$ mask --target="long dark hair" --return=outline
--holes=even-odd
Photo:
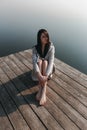
[[[47,31],[47,30],[44,29],[40,29],[37,34],[37,45],[35,45],[36,49],[40,56],[40,57],[44,58],[46,55],[49,49],[50,45],[51,41],[50,43],[49,35]],[[42,56],[42,51],[41,47],[42,49],[41,36],[43,32],[44,34],[47,38],[48,38],[47,43],[45,46],[44,53]]]

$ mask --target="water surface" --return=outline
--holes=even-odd
[[[50,37],[51,41],[55,44],[56,50],[55,56],[61,60],[77,69],[86,74],[87,74],[87,23],[87,11],[86,7],[87,3],[85,0],[66,0],[66,2],[63,0],[43,0],[45,1],[37,0],[31,0],[33,1],[25,0],[2,0],[4,1],[0,1],[0,57],[13,53],[21,51],[27,49],[31,48],[33,45],[37,43],[37,33],[39,29],[44,28],[48,30]]]

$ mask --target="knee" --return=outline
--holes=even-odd
[[[38,64],[39,65],[41,66],[42,64],[42,60],[40,58]]]
[[[48,61],[46,60],[44,60],[42,61],[44,65],[47,65],[48,63]]]

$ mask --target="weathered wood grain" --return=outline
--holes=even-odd
[[[52,130],[86,130],[87,128],[87,75],[83,74],[83,73],[60,60],[56,58],[55,59],[56,69],[55,73],[50,81],[48,81],[47,93],[47,103],[43,106],[39,106],[38,102],[36,101],[35,96],[38,90],[38,82],[33,82],[31,78],[32,64],[32,51],[33,50],[30,49],[22,51],[12,54],[0,58],[0,129],[3,130],[37,130],[39,129],[43,130],[47,129]]]

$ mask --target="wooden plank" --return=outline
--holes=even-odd
[[[56,77],[60,78],[64,81],[66,82],[75,89],[79,91],[78,92],[83,94],[83,95],[87,96],[87,88],[86,88],[82,85],[78,83],[74,80],[69,77],[61,72],[62,71],[56,70],[55,75],[56,73]]]
[[[82,118],[81,121],[82,121],[82,119],[83,119],[84,121],[87,121],[83,117],[81,117],[81,115],[80,115],[80,118]],[[80,125],[80,123],[83,124],[82,122],[79,122],[79,125]],[[81,125],[81,128],[82,128],[82,126],[84,126],[84,125]],[[23,59],[23,56],[21,60]],[[76,115],[74,115],[75,117]],[[78,118],[78,116],[76,118]],[[64,106],[63,106],[64,107]],[[75,114],[76,114],[76,113]],[[77,114],[78,115],[78,114]],[[78,123],[78,122],[77,122]]]
[[[57,121],[57,123],[61,129],[69,129],[71,125],[72,127],[72,129],[81,129],[85,130],[87,127],[87,115],[86,98],[87,94],[86,90],[87,90],[86,86],[81,84],[78,80],[78,77],[75,81],[75,77],[77,76],[81,78],[82,78],[83,82],[87,83],[86,82],[86,75],[78,73],[71,70],[72,74],[68,73],[68,76],[67,73],[68,69],[64,74],[64,72],[60,70],[63,68],[57,68],[56,75],[55,73],[52,81],[51,79],[48,83],[47,94],[47,103],[48,103],[44,108],[43,110],[45,114],[48,113],[52,115],[53,120]],[[0,65],[2,68],[2,61],[4,64],[4,65],[3,69],[7,75],[12,81],[13,85],[17,91],[19,91],[20,94],[18,95],[22,95],[26,102],[27,102],[30,104],[30,106],[34,112],[48,129],[49,128],[51,127],[46,125],[47,122],[44,121],[43,117],[40,117],[41,111],[42,110],[40,107],[40,112],[37,110],[35,108],[37,104],[35,100],[34,101],[35,95],[35,93],[38,89],[37,85],[31,81],[30,76],[30,70],[32,69],[31,50],[26,50],[21,52],[20,52],[13,55],[12,53],[11,57],[9,54],[10,59],[7,57],[3,57],[0,61],[1,62]],[[62,62],[56,63],[56,62],[54,63],[59,64],[56,66],[61,66]],[[25,95],[30,94],[32,94],[33,92],[33,96],[29,96],[25,97]],[[13,98],[11,99],[16,103],[17,100]],[[6,89],[10,96],[12,96],[8,90]],[[70,123],[68,124],[70,124],[68,128],[67,125],[69,120]],[[32,104],[33,101],[36,104],[31,105]],[[56,117],[56,112],[59,115],[57,116]],[[2,74],[2,78],[4,78],[3,74],[1,73]],[[18,86],[20,86],[21,84],[22,88]],[[5,62],[3,62],[4,59]],[[26,90],[28,89],[29,87],[29,90]],[[59,73],[59,78],[58,76]],[[74,95],[77,94],[76,96]],[[59,119],[57,118],[60,117]],[[64,116],[64,121],[63,119]],[[12,68],[12,72],[11,70]],[[16,78],[17,76],[17,80]],[[69,91],[68,89],[69,87]]]
[[[78,115],[79,115],[79,113],[77,113],[77,116],[76,113],[75,113],[75,115],[73,115],[74,112],[76,112],[75,109],[74,112],[73,111],[71,111],[72,109],[71,107],[69,107],[69,111],[71,111],[72,112],[72,116],[71,119],[75,122],[76,118],[78,119]],[[85,123],[84,121],[86,120],[83,117],[81,117],[81,115],[79,116],[81,118],[79,119],[80,121],[79,122],[76,122],[77,124],[79,124],[78,126],[80,125],[82,129],[82,126],[84,126],[84,123]],[[75,116],[73,120],[72,117]],[[84,120],[82,123],[82,119]],[[68,113],[67,113],[67,116],[68,116]],[[23,57],[22,57],[23,58]],[[22,60],[22,59],[21,60]],[[29,82],[30,83],[30,82]],[[61,102],[62,102],[62,101]],[[64,106],[63,106],[64,107]],[[68,108],[68,107],[67,108]],[[70,118],[70,117],[69,117]],[[75,120],[74,119],[75,119]],[[84,128],[85,128],[85,127]]]
[[[2,105],[0,103],[0,130],[13,130],[13,128],[4,110],[3,109]]]
[[[67,116],[57,107],[56,106],[52,101],[51,102],[49,98],[48,101],[49,101],[46,106],[47,110],[49,110],[49,111],[54,117],[54,119],[55,117],[57,121],[59,121],[63,128],[67,130],[69,129],[70,130],[70,127],[72,127],[72,130],[78,130],[79,129]],[[14,70],[14,66],[16,66],[12,64],[14,63],[9,59],[6,58],[4,59],[5,61],[14,72],[18,75],[20,73],[16,70],[19,70],[16,68],[18,68],[17,66]],[[31,88],[32,92],[34,92],[33,89],[32,90]],[[36,88],[35,92],[37,90]],[[27,78],[26,80],[28,81]],[[34,88],[35,90],[35,87]]]
[[[53,82],[54,80],[50,80],[48,84],[49,84],[49,85],[52,90],[54,90],[57,94],[60,95],[65,101],[68,102],[76,111],[78,111],[82,116],[87,119],[87,107],[84,106],[84,105],[75,98],[71,94],[66,91],[65,91],[65,89],[62,88],[60,85],[60,84]],[[54,85],[55,87],[53,87]],[[50,84],[52,84],[50,85]],[[62,82],[62,81],[61,81]],[[62,83],[61,83],[62,84]]]
[[[1,56],[0,59],[0,63],[3,62],[3,58]]]
[[[54,76],[54,81],[57,81],[55,82],[59,84],[67,91],[77,99],[84,105],[87,106],[87,98],[82,92],[75,89],[73,88],[75,87],[71,87],[73,86],[67,83],[67,80],[66,82],[62,80],[57,76]],[[74,83],[73,85],[74,86]]]
[[[57,66],[57,69],[64,73],[70,77],[74,80],[78,82],[80,84],[87,88],[87,79],[86,75],[81,72],[76,70],[75,68],[71,67],[68,65],[62,62],[61,61],[61,65],[59,65],[58,66],[58,61],[57,59],[55,63],[57,64],[56,68]],[[85,76],[84,77],[84,75],[85,75]]]
[[[47,129],[51,129],[58,130],[58,129],[63,130],[63,129],[53,117],[44,107],[39,107],[38,109],[34,103],[36,103],[35,99],[31,98],[33,97],[24,96],[25,98],[31,106],[32,108],[42,121],[43,123],[47,128]],[[23,85],[23,83],[21,83],[21,81],[17,78],[16,77],[13,81],[12,79],[13,79],[15,75],[16,74],[12,72],[10,68],[6,65],[4,64],[6,63],[2,64],[2,68],[5,72],[10,78],[17,88],[17,90],[18,88],[21,94],[21,88],[26,89],[24,88],[27,86]],[[13,76],[8,73],[9,72],[13,74]],[[34,102],[32,105],[32,99],[33,101],[34,99],[33,103]],[[26,91],[24,91],[25,93],[26,95]],[[49,123],[50,121],[50,125]],[[4,69],[5,68],[7,69]]]
[[[57,62],[57,64],[62,64],[63,67],[63,65],[67,67],[65,68],[68,68],[70,71],[71,72],[80,77],[81,78],[82,78],[87,81],[87,75],[85,74],[73,67],[59,59],[55,58],[55,62]]]
[[[57,106],[55,106],[57,105],[53,103],[55,102],[52,102],[50,98],[47,97],[48,103],[47,101],[46,107],[49,112],[55,117],[53,118],[57,118],[56,119],[61,125],[64,129],[65,130],[71,130],[69,129],[76,130],[80,130],[75,123],[71,121],[63,111]]]
[[[0,102],[2,103],[3,107],[5,110],[9,118],[11,123],[13,126],[15,130],[20,130],[21,129],[22,130],[27,129],[25,130],[30,130],[30,129],[24,120],[19,111],[18,111],[16,106],[8,94],[3,85],[1,86],[0,87],[2,87],[2,91],[0,95]],[[1,71],[1,67],[0,70],[0,74],[2,74],[4,73]],[[1,75],[0,75],[0,79],[1,79]]]
[[[27,49],[29,50],[21,51],[18,53],[26,58],[25,59],[29,60],[27,61],[32,60],[32,53],[31,49]]]
[[[9,82],[8,82],[4,85],[7,91],[11,97],[14,101],[18,108],[22,114],[22,115],[26,121],[28,125],[29,125],[32,130],[36,129],[34,130],[36,130],[40,129],[45,130],[45,128],[42,124],[40,120],[38,119],[36,115],[33,111],[29,106],[25,100],[24,100],[23,96],[20,95],[20,94],[10,80]],[[4,74],[4,79],[2,79],[2,81],[3,83],[9,80],[7,76]],[[18,96],[19,95],[21,96]],[[35,123],[32,123],[33,122]]]
[[[69,103],[65,103],[67,102],[65,101],[57,94],[51,89],[50,88],[49,86],[48,88],[49,92],[48,90],[49,94],[48,92],[47,94],[49,97],[57,106],[58,107],[73,121],[80,129],[85,130],[87,127],[87,120],[80,115],[74,108],[73,110],[73,107],[68,104]]]
[[[53,91],[59,92],[57,93],[61,94],[62,97],[70,104],[78,111],[87,119],[87,106],[86,108],[83,104],[84,98],[86,99],[84,96],[83,101],[82,98],[81,99],[82,101],[82,102],[81,104],[80,101],[76,100],[79,98],[81,94],[81,97],[83,96],[82,95],[82,93],[78,91],[71,87],[71,85],[69,85],[65,82],[62,81],[64,80],[61,80],[59,76],[56,75],[56,77],[54,74],[53,81],[56,81],[56,83],[55,83],[51,81],[52,82],[48,84],[54,84],[51,86],[56,86],[51,88],[55,90]],[[25,57],[27,57],[25,53],[23,52],[21,52],[21,55]],[[65,75],[61,74],[62,76],[60,77],[65,77],[63,76]],[[73,97],[73,93],[72,95],[73,92],[75,96]],[[78,97],[77,99],[75,97]],[[29,62],[30,64],[30,59]],[[58,73],[60,74],[61,72]],[[77,96],[75,95],[77,94]],[[23,57],[22,58],[23,60]],[[65,89],[66,88],[68,89]],[[79,95],[79,97],[78,96]]]
[[[32,64],[29,64],[28,59],[27,61],[24,57],[23,60],[21,56],[19,53],[17,53],[13,55],[15,56],[27,67],[32,68]]]
[[[24,71],[25,72],[26,71],[27,73],[28,70],[26,66],[23,66],[25,65],[18,61],[20,60],[18,59],[15,60],[15,58],[13,54],[9,55],[8,57],[14,61],[15,63],[16,61],[16,63],[19,67],[20,69]],[[20,66],[21,66],[21,67],[20,68]],[[23,68],[24,69],[22,69],[22,68]]]

